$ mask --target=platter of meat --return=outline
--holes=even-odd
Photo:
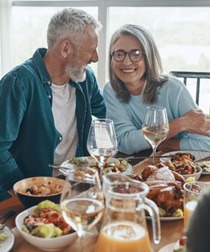
[[[171,221],[183,219],[183,184],[186,182],[183,176],[171,170],[166,166],[161,163],[155,166],[149,165],[144,169],[140,175],[136,175],[134,174],[130,175],[131,178],[139,180],[145,182],[149,187],[149,192],[146,197],[155,202],[159,209],[160,216],[160,220],[165,221]],[[147,217],[148,219],[151,217]]]

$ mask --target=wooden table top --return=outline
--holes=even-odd
[[[179,220],[169,221],[161,221],[161,240],[159,244],[157,245],[152,243],[152,231],[151,222],[149,219],[147,222],[149,232],[153,249],[154,251],[159,251],[160,248],[166,245],[177,241],[180,237],[182,233],[183,229],[183,219]],[[5,223],[5,225],[12,229],[15,227],[15,219],[16,215],[25,209],[25,208],[21,203],[15,194],[12,197],[2,202],[0,202],[0,216],[1,216],[10,210],[15,210],[17,214],[13,216],[8,219]],[[143,168],[148,164],[152,162],[152,159],[148,159],[134,165],[134,172],[136,173],[140,173]],[[199,180],[202,181],[210,181],[210,175],[202,175]],[[76,252],[76,250],[70,250],[68,251],[72,251]],[[11,250],[14,251],[20,251],[18,250]],[[141,154],[144,155],[145,153]]]

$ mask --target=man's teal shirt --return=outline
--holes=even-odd
[[[51,107],[52,103],[52,99],[51,80],[44,63],[43,58],[47,50],[43,48],[37,50],[31,59],[18,66],[4,76],[0,82],[0,189],[7,190],[11,188],[15,182],[25,177],[38,176],[52,176],[52,170],[48,165],[53,163],[54,155],[54,150],[62,139],[62,135],[56,130]],[[78,143],[76,156],[89,156],[86,146],[87,137],[92,118],[92,115],[104,119],[106,111],[102,95],[94,74],[91,69],[87,67],[87,76],[85,81],[81,83],[69,82],[70,85],[76,88],[76,113],[78,133]]]

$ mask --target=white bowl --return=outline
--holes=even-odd
[[[77,238],[78,237],[76,232],[58,237],[50,238],[42,238],[30,235],[22,230],[22,226],[23,224],[24,218],[31,214],[31,215],[34,214],[34,209],[37,207],[35,206],[32,207],[22,212],[16,217],[15,222],[17,228],[20,233],[25,240],[36,247],[42,250],[49,251],[54,251],[61,250],[73,243]]]
[[[202,168],[201,167],[197,167],[198,171],[198,172],[191,174],[181,174],[185,179],[185,180],[190,177],[194,177],[197,181],[199,179],[202,173]]]

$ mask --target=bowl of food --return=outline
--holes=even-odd
[[[202,168],[195,162],[195,156],[190,153],[186,152],[176,152],[178,153],[170,154],[171,158],[162,163],[167,166],[172,170],[180,174],[186,179],[190,177],[192,177],[196,179],[197,181],[200,177],[202,172]],[[164,156],[163,154],[163,158],[164,160]]]
[[[40,203],[36,206],[34,206],[18,214],[15,220],[16,227],[21,235],[27,242],[36,247],[42,250],[49,251],[56,251],[60,250],[61,251],[66,247],[70,246],[78,237],[76,232],[65,222],[61,214],[60,206],[50,201],[47,200]]]
[[[186,172],[186,174],[182,174],[182,175],[185,179],[185,180],[192,177],[193,178],[195,178],[195,180],[198,180],[200,177],[202,173],[202,168],[198,166],[196,169],[196,171],[192,173],[187,174]]]
[[[70,186],[70,184],[66,181],[65,180],[54,177],[46,177],[42,176],[44,177],[34,177],[23,179],[19,181],[14,184],[13,189],[16,194],[23,205],[28,208],[29,207],[34,206],[45,200],[49,200],[55,203],[59,203],[60,201],[61,194],[63,190],[68,190]]]

